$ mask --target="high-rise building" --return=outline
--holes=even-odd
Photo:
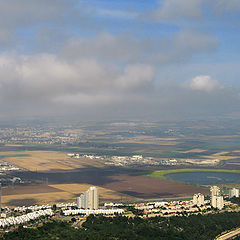
[[[194,194],[193,197],[193,204],[199,206],[204,205],[204,195],[200,193],[196,194]]]
[[[217,186],[212,186],[210,187],[211,197],[214,196],[220,196],[220,188]]]
[[[210,190],[211,192],[211,206],[220,210],[224,207],[224,201],[223,196],[221,196],[220,192],[220,188],[216,186],[211,186]]]
[[[230,198],[235,197],[239,197],[239,189],[233,188],[234,189],[230,189],[229,194],[229,196]]]
[[[80,208],[94,210],[98,209],[99,203],[99,198],[98,189],[95,187],[90,187],[85,193],[80,195],[77,199],[77,207]]]
[[[223,196],[213,196],[211,200],[211,203],[212,207],[219,209],[219,210],[223,209],[224,205],[224,203]]]

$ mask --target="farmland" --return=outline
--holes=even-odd
[[[7,162],[17,165],[24,169],[31,171],[52,171],[57,170],[55,171],[64,170],[72,170],[78,168],[82,168],[88,166],[99,167],[103,166],[101,164],[95,161],[87,160],[83,158],[79,159],[70,159],[67,155],[66,153],[54,151],[25,151],[23,152],[1,152],[0,157],[2,156]]]
[[[0,146],[0,159],[20,167],[22,169],[13,173],[7,173],[6,177],[19,177],[28,185],[24,186],[19,185],[9,186],[5,185],[3,191],[3,203],[7,205],[18,205],[22,203],[38,203],[64,201],[72,201],[89,186],[95,186],[100,187],[101,201],[126,201],[144,199],[153,199],[190,196],[197,192],[207,193],[206,188],[169,180],[163,176],[169,173],[186,172],[229,172],[235,173],[240,171],[240,137],[237,131],[238,127],[238,122],[229,125],[224,122],[184,122],[180,123],[170,122],[161,123],[157,122],[108,122],[98,123],[92,122],[75,124],[57,125],[56,126],[45,124],[38,126],[33,126],[29,129],[27,124],[13,128],[2,128],[3,137]],[[153,158],[157,165],[142,165],[138,163],[128,166],[105,165],[104,158],[115,156],[132,156],[141,155],[146,158]],[[170,163],[167,167],[161,163],[170,160],[177,161],[177,165],[173,166]],[[93,159],[82,157],[84,154],[103,157]],[[70,157],[69,153],[78,154],[79,157]]]
[[[15,188],[11,188],[3,187],[3,194],[2,201],[3,205],[8,206],[16,206],[29,205],[40,204],[38,205],[47,204],[52,204],[60,202],[71,202],[76,201],[76,197],[88,189],[92,185],[86,184],[56,184],[52,185],[38,184],[39,185],[17,186],[13,187]],[[102,203],[108,201],[119,201],[127,199],[133,201],[138,200],[137,198],[123,194],[117,192],[113,190],[104,188],[98,186],[100,195],[100,202]]]

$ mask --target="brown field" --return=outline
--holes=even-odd
[[[77,159],[68,157],[66,153],[57,152],[53,151],[23,151],[19,152],[1,152],[1,155],[7,155],[9,156],[3,159],[8,162],[16,165],[22,168],[32,171],[39,171],[68,170],[72,170],[78,168],[83,168],[87,166],[101,167],[103,166],[102,164],[90,159],[82,158]],[[30,156],[12,156],[12,157],[9,155],[15,155],[18,154],[25,154]]]
[[[98,190],[99,188],[100,200],[103,201],[110,201],[108,200],[115,201],[119,201],[125,199],[133,200],[137,200],[137,198],[129,195],[123,194],[120,193],[113,190],[102,187],[97,186]],[[85,191],[90,187],[93,185],[85,184],[57,184],[55,185],[51,185],[51,186],[60,190],[74,194],[79,194]]]
[[[174,181],[164,180],[155,178],[151,178],[146,176],[131,176],[125,174],[112,177],[115,181],[108,183],[104,185],[105,188],[110,189],[140,198],[154,198],[175,197],[190,196],[195,193],[199,192],[204,193],[209,193],[209,190],[204,188],[194,186]]]
[[[36,185],[20,185],[12,187],[3,187],[2,190],[2,196],[13,195],[30,194],[48,193],[53,192],[63,192],[63,190],[58,189],[51,186],[50,186],[43,184],[41,184]]]
[[[204,156],[204,158],[214,159],[223,160],[230,160],[235,159],[240,157],[238,156],[224,156],[229,153],[231,152],[227,152],[225,151],[223,152],[219,152],[208,156]]]
[[[3,205],[11,207],[17,206],[41,204],[54,204],[60,202],[71,202],[76,201],[76,197],[88,189],[92,185],[86,184],[56,184],[54,185],[40,185],[20,186],[16,186],[13,188],[3,188],[2,201]],[[138,200],[137,198],[129,196],[128,195],[119,193],[112,190],[101,187],[98,187],[99,191],[100,198],[100,202],[114,201],[131,200]]]
[[[143,136],[139,135],[141,136],[135,136],[132,138],[126,139],[128,140],[122,140],[118,142],[121,143],[130,143],[149,144],[164,145],[168,145],[173,146],[179,143],[177,138],[162,138],[149,136],[141,135]]]
[[[55,184],[43,185],[16,186],[13,188],[3,188],[3,194],[2,201],[4,206],[10,206],[40,204],[53,204],[59,202],[72,202],[76,200],[76,196],[87,190],[91,186],[97,186],[100,194],[100,202],[105,202],[114,201],[118,202],[123,201],[132,201],[144,199],[152,199],[182,197],[187,197],[191,196],[195,193],[200,192],[207,194],[210,193],[208,189],[177,182],[168,180],[164,180],[145,176],[132,176],[125,174],[113,174],[107,176],[108,181],[104,178],[105,174],[103,173],[102,177],[98,175],[92,174],[88,181],[85,177],[80,175],[82,178],[73,180],[65,184]],[[68,174],[67,172],[62,174]],[[78,176],[79,174],[73,176]]]
[[[182,153],[201,153],[207,151],[203,149],[190,149],[192,150],[184,151],[179,151]]]

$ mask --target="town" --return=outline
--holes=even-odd
[[[205,159],[185,159],[167,158],[145,157],[142,155],[122,156],[118,156],[96,155],[84,154],[74,153],[68,153],[67,156],[71,158],[78,158],[76,159],[82,158],[94,160],[103,162],[105,165],[110,166],[122,167],[129,166],[162,166],[160,165],[167,166],[181,166],[179,165],[190,166],[196,165],[201,166],[215,166],[221,162],[217,159],[213,159],[209,160]]]
[[[108,216],[122,215],[130,217],[139,216],[143,218],[154,217],[158,216],[162,217],[183,216],[188,216],[194,214],[212,214],[220,212],[240,212],[240,206],[231,201],[233,199],[239,199],[239,189],[233,188],[229,190],[229,194],[223,196],[221,193],[221,189],[217,186],[210,186],[210,196],[204,196],[203,194],[199,193],[194,194],[192,200],[178,200],[164,201],[128,203],[109,203],[99,204],[99,189],[93,186],[76,198],[76,202],[70,203],[60,203],[52,205],[42,205],[26,206],[11,208],[6,207],[1,209],[0,227],[5,231],[9,231],[9,229],[14,229],[19,225],[24,225],[25,228],[39,225],[52,219],[59,220],[65,220],[72,221],[74,216],[80,222],[84,221],[88,215],[110,215]]]

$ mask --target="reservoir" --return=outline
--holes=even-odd
[[[173,173],[165,175],[166,178],[179,181],[193,184],[206,185],[224,184],[235,183],[240,183],[240,174],[238,173],[233,173],[215,172],[185,172],[180,173]]]

